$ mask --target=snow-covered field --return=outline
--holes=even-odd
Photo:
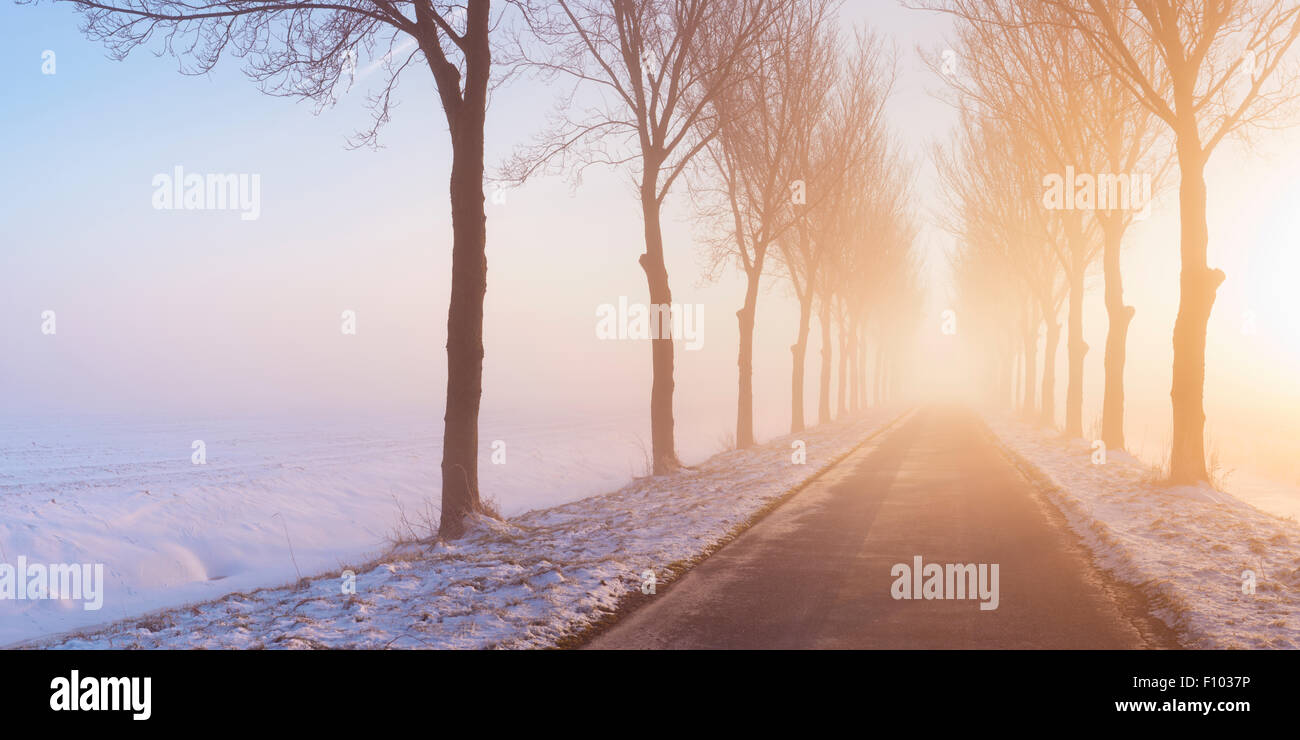
[[[385,550],[403,516],[417,529],[439,489],[440,414],[373,418],[311,417],[163,420],[111,417],[5,417],[0,423],[0,563],[103,563],[106,595],[101,611],[84,611],[80,602],[0,599],[0,645],[265,586],[274,586],[370,559]],[[481,489],[504,514],[513,515],[618,489],[645,470],[644,413],[574,413],[484,416],[481,426]],[[686,412],[678,422],[679,451],[687,463],[705,459],[719,450],[718,429]],[[505,442],[505,465],[489,463],[496,440]],[[192,444],[199,439],[205,444],[206,464],[195,465]]]
[[[604,452],[597,463],[579,454],[567,472],[543,442],[527,445],[516,426],[507,453],[533,449],[552,495],[572,502],[498,521],[483,519],[468,537],[430,551],[410,547],[365,568],[358,567],[398,517],[394,497],[413,513],[425,502],[436,467],[431,431],[353,428],[333,434],[314,429],[310,442],[273,433],[268,439],[209,432],[207,466],[191,466],[189,430],[157,429],[159,450],[181,444],[185,454],[179,462],[164,455],[116,471],[112,450],[100,462],[35,453],[6,468],[0,500],[0,540],[7,550],[83,562],[101,552],[116,553],[106,606],[95,623],[132,617],[101,630],[52,643],[64,647],[508,647],[548,645],[612,607],[652,569],[662,577],[673,563],[697,557],[764,506],[819,471],[894,417],[891,410],[806,432],[807,464],[792,464],[789,437],[750,451],[723,453],[674,476],[638,480],[612,493],[586,498],[609,479],[629,479],[628,459]],[[0,644],[87,626],[84,612],[41,601],[27,612],[0,611]],[[304,575],[338,571],[356,568],[355,593],[345,593],[344,581],[332,573],[300,584],[249,592],[253,587],[295,582],[299,568]],[[586,428],[566,445],[589,450],[608,448],[610,430]],[[499,497],[508,512],[532,506],[507,494]],[[535,433],[552,441],[565,436],[541,423]],[[273,439],[298,456],[290,463],[274,451]],[[236,460],[214,453],[243,446],[248,451]],[[287,525],[297,568],[290,557],[282,524]],[[527,485],[528,474],[515,472],[516,485]],[[144,485],[156,486],[148,492],[126,492]],[[169,491],[153,481],[172,481]],[[482,437],[492,440],[490,421]]]
[[[1057,434],[1007,418],[991,417],[989,423],[995,435],[1011,450],[1031,477],[1037,477],[1074,529],[1092,549],[1100,564],[1124,581],[1138,586],[1148,597],[1154,613],[1178,632],[1185,646],[1201,648],[1300,648],[1300,528],[1294,520],[1271,513],[1207,485],[1172,487],[1159,484],[1148,466],[1124,453],[1110,453],[1103,464],[1092,464],[1092,448],[1082,440],[1065,440]],[[1285,494],[1274,487],[1272,503],[1282,512],[1298,492]],[[1243,593],[1246,570],[1255,574],[1255,593]]]
[[[1262,510],[1284,518],[1300,521],[1300,486],[1282,483],[1248,472],[1234,470],[1227,475],[1223,487],[1235,497]]]

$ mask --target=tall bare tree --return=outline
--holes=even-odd
[[[371,98],[374,123],[356,142],[374,144],[380,127],[388,121],[393,93],[400,74],[413,64],[427,64],[449,128],[452,151],[450,194],[453,229],[451,292],[448,314],[448,370],[443,445],[440,537],[454,538],[463,533],[465,514],[482,510],[478,485],[478,417],[482,391],[483,305],[486,289],[486,219],[484,207],[484,126],[493,58],[490,36],[501,21],[501,12],[493,13],[491,0],[410,0],[350,0],[318,3],[307,0],[214,0],[197,4],[179,0],[55,0],[70,3],[81,13],[85,35],[104,44],[120,60],[138,47],[154,45],[178,58],[183,74],[205,74],[225,55],[244,58],[247,73],[265,92],[315,101],[319,109],[334,102],[336,89],[350,85],[358,62],[376,56],[388,75],[386,82]],[[502,0],[497,7],[522,6],[529,0]]]

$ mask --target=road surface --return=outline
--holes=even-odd
[[[737,538],[590,641],[586,647],[598,649],[811,649],[1131,648],[1178,647],[1170,631],[1148,614],[1138,593],[1101,573],[1062,517],[1007,461],[972,410],[946,408],[922,408],[852,455]],[[894,599],[895,564],[913,565],[915,555],[936,564],[998,564],[998,608],[981,611],[979,599]]]

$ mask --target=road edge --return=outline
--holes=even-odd
[[[1181,619],[1176,619],[1177,624],[1170,624],[1155,614],[1151,607],[1152,603],[1161,603],[1181,617],[1181,612],[1157,589],[1152,588],[1149,583],[1133,583],[1124,579],[1115,570],[1104,565],[1096,552],[1071,524],[1069,514],[1062,507],[1061,500],[1064,490],[1033,462],[1003,441],[992,429],[982,413],[977,414],[982,432],[1029,486],[1038,499],[1059,518],[1058,524],[1088,557],[1090,564],[1101,580],[1103,588],[1116,602],[1117,607],[1147,644],[1144,649],[1168,649],[1187,650],[1187,635]]]
[[[908,407],[892,419],[876,429],[843,453],[837,456],[815,473],[766,504],[695,556],[669,564],[658,581],[663,592],[671,589],[685,574],[729,544],[838,466],[848,458],[879,437],[897,426],[916,411],[916,407]],[[600,617],[556,641],[554,649],[582,649],[661,593],[648,595],[632,589],[622,597],[611,611],[606,612]]]

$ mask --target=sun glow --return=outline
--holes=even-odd
[[[1274,334],[1276,347],[1289,349],[1294,355],[1300,346],[1300,286],[1296,286],[1300,273],[1300,180],[1291,184],[1272,205],[1272,213],[1266,216],[1259,239],[1252,245],[1254,254],[1250,260],[1247,280],[1249,285],[1248,302],[1257,322],[1267,325]]]

